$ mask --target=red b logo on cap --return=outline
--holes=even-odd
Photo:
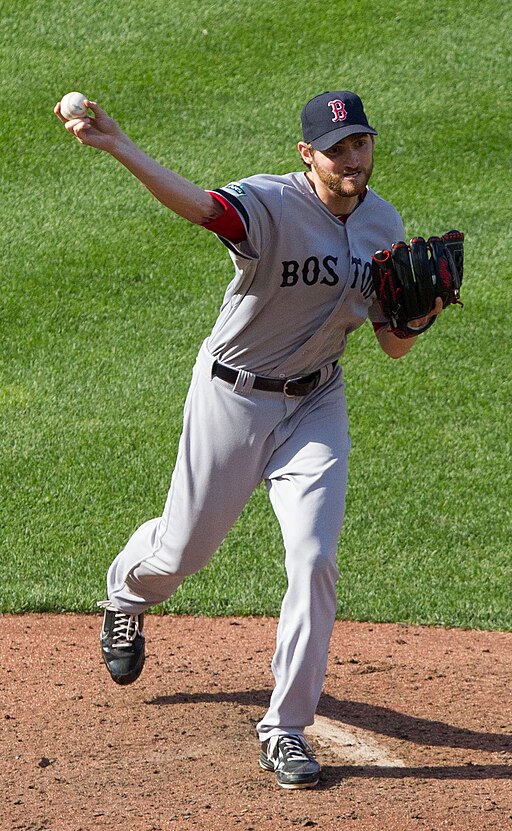
[[[344,121],[347,117],[347,113],[345,109],[344,103],[341,99],[338,99],[328,102],[328,106],[330,106],[332,110],[334,116],[332,119],[333,122]]]

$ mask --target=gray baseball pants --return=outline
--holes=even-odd
[[[241,372],[235,386],[212,376],[213,359],[204,343],[198,356],[184,410],[183,429],[169,492],[162,517],[145,522],[133,535],[110,567],[107,579],[108,597],[119,610],[134,615],[172,596],[184,579],[207,564],[242,511],[258,484],[264,481],[283,536],[288,587],[282,605],[272,666],[275,684],[268,711],[257,727],[260,741],[280,733],[300,733],[313,722],[324,679],[329,646],[337,606],[336,585],[339,574],[336,563],[336,551],[343,520],[350,443],[344,391],[340,367],[325,367],[320,385],[306,397],[287,398],[282,394],[251,389],[251,373]]]

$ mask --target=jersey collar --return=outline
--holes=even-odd
[[[368,188],[366,187],[364,192],[361,195],[360,193],[358,202],[354,208],[351,212],[347,214],[337,215],[336,218],[343,224],[345,224],[347,220],[362,203],[366,197],[368,192]]]

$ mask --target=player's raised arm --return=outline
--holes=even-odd
[[[53,110],[69,132],[82,144],[90,146],[108,153],[115,158],[125,167],[165,206],[174,212],[194,223],[204,224],[214,219],[223,212],[223,208],[208,192],[176,173],[161,165],[141,150],[121,129],[115,120],[110,117],[97,103],[85,99],[83,103],[94,114],[93,118],[88,114],[68,119],[62,114],[60,101]]]

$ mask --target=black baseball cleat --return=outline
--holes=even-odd
[[[143,632],[144,614],[134,615],[129,615],[118,610],[108,601],[99,601],[98,606],[104,609],[104,616],[100,639],[103,660],[112,678],[117,684],[126,685],[133,683],[139,676],[144,665],[145,657],[145,640]]]
[[[315,787],[319,780],[321,767],[314,757],[313,751],[302,735],[286,734],[274,736],[262,743],[259,764],[262,769],[276,772],[277,783],[282,787],[288,789],[302,789]]]

